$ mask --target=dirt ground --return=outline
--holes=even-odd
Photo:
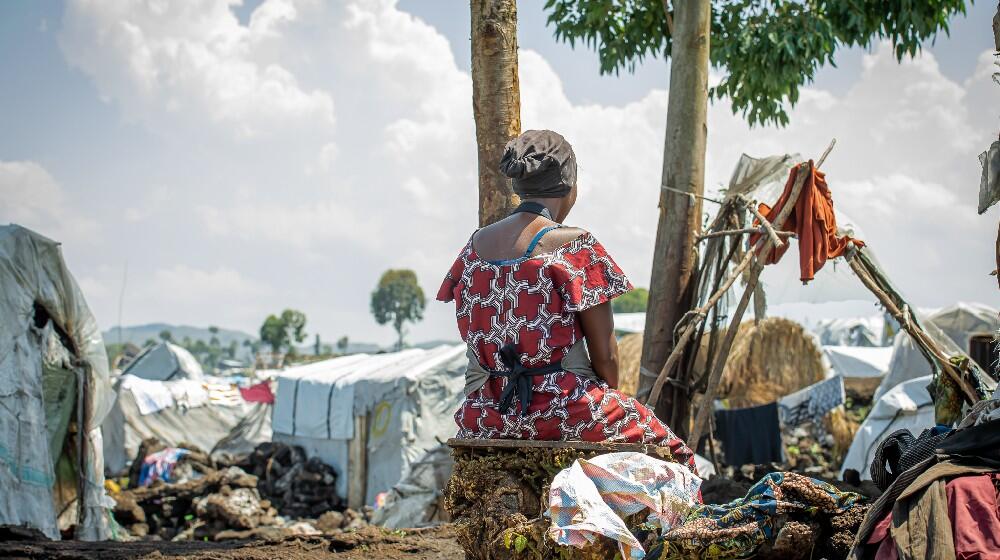
[[[183,542],[148,541],[125,543],[108,542],[90,543],[75,541],[52,542],[29,540],[0,542],[0,557],[7,558],[79,560],[125,560],[183,558],[210,560],[321,560],[325,559],[346,560],[401,559],[412,560],[450,559],[461,560],[464,556],[451,526],[445,526],[433,529],[394,531],[373,527],[367,527],[356,532],[333,535],[292,537],[271,541]]]

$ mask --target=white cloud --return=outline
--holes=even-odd
[[[156,0],[69,1],[59,42],[68,61],[92,77],[105,98],[120,103],[129,117],[150,123],[156,128],[174,127],[180,120],[187,132],[204,125],[205,121],[221,127],[237,138],[247,140],[302,127],[332,130],[334,119],[334,102],[326,92],[303,87],[295,75],[279,63],[267,60],[267,41],[280,38],[281,27],[294,21],[297,14],[292,3],[269,1],[256,10],[249,27],[241,26],[229,6],[236,2],[207,0],[164,2]]]
[[[76,211],[71,199],[60,185],[44,167],[32,161],[0,161],[0,223],[14,223],[27,227],[56,240],[67,238],[80,242],[93,242],[99,239],[100,227],[96,221]]]
[[[392,333],[366,321],[368,294],[384,268],[414,267],[428,296],[435,294],[441,276],[476,226],[477,168],[470,77],[457,66],[446,39],[431,26],[397,9],[392,0],[355,0],[336,5],[319,1],[265,0],[242,26],[226,4],[201,0],[183,2],[71,0],[61,35],[65,56],[128,115],[162,136],[175,168],[158,170],[155,184],[171,184],[172,200],[126,207],[124,217],[150,236],[141,250],[157,255],[169,252],[170,267],[147,265],[142,278],[158,290],[187,290],[173,305],[137,301],[145,321],[186,313],[252,329],[264,313],[292,305],[304,309],[322,334],[389,340]],[[787,129],[749,128],[724,100],[710,107],[706,180],[711,189],[727,181],[738,155],[796,152],[815,157],[834,136],[839,142],[825,167],[839,208],[856,220],[890,272],[919,305],[938,305],[957,300],[988,300],[994,286],[978,275],[991,249],[994,219],[975,217],[974,204],[979,171],[975,156],[995,134],[996,87],[990,82],[985,54],[976,75],[964,84],[945,78],[930,54],[898,65],[886,47],[866,56],[858,82],[844,95],[806,88]],[[649,283],[668,94],[655,90],[628,106],[574,104],[566,96],[557,73],[537,52],[520,52],[523,126],[559,130],[576,146],[582,195],[570,221],[594,231],[640,286]],[[455,336],[449,307],[430,302],[426,322],[414,330],[416,339]]]

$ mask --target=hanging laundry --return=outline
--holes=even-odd
[[[265,381],[245,388],[241,387],[239,391],[244,400],[248,402],[257,403],[274,404],[275,398],[270,386],[269,382]]]
[[[643,548],[622,519],[648,509],[650,512],[648,522],[663,530],[668,530],[680,524],[691,509],[700,503],[699,492],[702,480],[683,465],[657,460],[642,453],[623,452],[605,454],[589,459],[578,459],[570,467],[559,472],[553,480],[549,494],[549,507],[546,515],[553,520],[548,534],[556,543],[578,547],[588,547],[600,534],[618,542],[622,558],[640,559],[646,554]]]
[[[783,461],[778,408],[777,402],[764,405],[742,409],[720,410],[715,411],[715,435],[722,442],[726,463],[733,466],[779,462]]]
[[[658,544],[647,555],[647,560],[660,560],[686,558],[715,559],[747,558],[754,555],[765,542],[774,540],[777,532],[786,517],[813,518],[823,514],[830,515],[844,512],[862,500],[860,495],[841,491],[827,483],[791,472],[775,472],[767,475],[750,488],[746,496],[723,505],[702,505],[693,510],[682,525],[665,533]]]
[[[127,374],[121,377],[121,388],[131,391],[141,415],[148,415],[173,406],[174,398],[171,392],[164,382],[150,380]]]
[[[807,422],[818,423],[828,412],[845,403],[845,390],[842,376],[838,375],[814,384],[779,399],[778,404],[781,423],[785,426],[796,426]]]
[[[865,243],[846,236],[838,236],[832,197],[823,173],[817,170],[810,160],[805,182],[793,209],[783,225],[773,224],[785,231],[794,231],[798,239],[800,270],[800,278],[804,283],[813,280],[815,273],[821,269],[827,260],[841,255],[851,242],[860,247]],[[792,169],[783,192],[773,208],[762,203],[759,207],[760,213],[772,224],[787,203],[801,167],[797,166]],[[781,259],[789,247],[787,242],[785,245],[772,251],[765,264],[775,264]],[[761,234],[755,234],[750,237],[751,246],[757,241]]]

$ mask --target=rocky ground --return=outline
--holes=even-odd
[[[221,542],[189,541],[179,542],[155,541],[86,543],[77,541],[51,542],[30,534],[13,535],[0,529],[0,557],[7,558],[75,560],[130,560],[176,558],[212,560],[322,560],[326,559],[347,560],[397,559],[428,560],[434,559],[459,560],[465,557],[450,525],[432,529],[401,531],[390,531],[373,527],[331,535],[295,536],[275,539],[235,540]]]

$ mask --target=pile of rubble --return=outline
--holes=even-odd
[[[336,474],[331,467],[315,459],[307,459],[301,448],[270,442],[259,445],[250,455],[230,465],[217,465],[207,454],[192,448],[174,465],[168,481],[156,480],[146,486],[138,486],[139,467],[132,467],[126,489],[111,493],[115,500],[114,517],[123,532],[122,538],[166,540],[225,540],[257,537],[271,539],[294,535],[308,535],[360,529],[369,524],[372,512],[368,507],[363,513],[345,509],[335,490]],[[141,466],[146,456],[164,448],[156,442],[150,441],[143,444],[134,463]]]

